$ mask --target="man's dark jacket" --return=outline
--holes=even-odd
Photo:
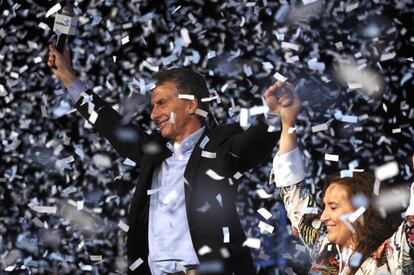
[[[193,150],[184,173],[186,207],[189,227],[194,247],[197,253],[202,246],[208,246],[212,251],[204,255],[197,255],[204,268],[209,264],[223,265],[221,271],[213,272],[207,274],[252,275],[255,271],[249,249],[242,246],[245,236],[235,206],[237,191],[238,173],[242,173],[263,162],[270,154],[277,140],[276,134],[267,132],[268,126],[261,120],[256,124],[244,131],[236,123],[217,127],[212,130],[207,128]],[[141,127],[130,125],[123,125],[121,116],[108,104],[88,89],[87,94],[92,96],[92,102],[83,97],[75,104],[78,111],[87,119],[92,119],[88,111],[94,110],[99,116],[93,124],[95,129],[112,144],[121,157],[128,158],[136,163],[140,169],[140,175],[131,204],[129,214],[129,226],[127,246],[128,256],[130,264],[140,258],[144,261],[135,271],[129,270],[129,274],[150,274],[147,261],[148,255],[148,233],[149,199],[147,192],[151,187],[153,172],[171,153],[166,146],[167,140],[157,133],[148,135]],[[230,234],[230,243],[224,243],[223,227],[228,227]],[[210,169],[223,178],[218,180],[211,177],[205,173]],[[203,150],[217,154],[215,158],[201,157]],[[199,143],[207,137],[208,141],[202,150]],[[121,138],[126,133],[136,135],[135,138]],[[199,273],[203,274],[202,267]]]

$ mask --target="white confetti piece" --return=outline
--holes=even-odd
[[[130,270],[133,271],[139,267],[144,261],[140,258],[137,259],[137,260],[132,263],[129,267]]]
[[[214,51],[210,51],[212,50],[208,51],[207,55],[207,59],[210,59],[215,57],[216,56],[216,52]]]
[[[102,261],[102,255],[90,255],[90,260],[93,261]]]
[[[199,147],[202,149],[204,149],[207,144],[209,141],[209,139],[207,135],[206,135],[200,143]]]
[[[151,189],[147,190],[147,195],[152,195],[158,192],[160,189],[159,188],[157,189]]]
[[[179,94],[178,97],[179,99],[194,100],[195,98],[195,96],[190,94]]]
[[[272,194],[268,194],[265,190],[261,189],[257,189],[259,190],[256,190],[257,195],[262,199],[268,199],[274,196]]]
[[[352,223],[356,221],[366,210],[366,208],[361,206],[362,207],[360,207],[348,217],[348,220]]]
[[[399,174],[399,168],[397,162],[393,161],[393,162],[388,163],[380,166],[375,169],[375,176],[378,180],[382,181],[393,177]]]
[[[201,256],[205,255],[212,252],[212,250],[209,246],[205,245],[203,246],[198,250],[198,254]]]
[[[212,97],[203,98],[202,97],[201,102],[209,102],[214,100],[218,100],[220,98],[217,96],[210,96]]]
[[[380,60],[381,61],[385,61],[393,59],[396,55],[396,52],[392,52],[390,53],[386,53],[381,55]]]
[[[43,29],[45,31],[50,31],[50,27],[45,23],[44,22],[40,22],[38,26],[39,26],[39,28]]]
[[[394,134],[395,133],[401,133],[401,128],[394,128],[396,129],[392,129],[392,133]]]
[[[226,259],[230,257],[230,253],[228,249],[224,247],[223,246],[220,250],[220,253],[223,258]]]
[[[242,108],[240,111],[240,115],[239,122],[241,127],[244,128],[244,129],[249,127],[249,110],[245,108]]]
[[[206,174],[211,178],[215,180],[221,180],[225,178],[221,176],[214,171],[215,170],[210,169],[206,171]]]
[[[207,158],[213,159],[216,158],[216,153],[214,152],[202,151],[201,156]]]
[[[96,121],[98,117],[98,113],[94,111],[92,111],[91,115],[90,115],[88,120],[91,124],[95,124]]]
[[[267,220],[272,217],[272,215],[268,210],[264,208],[261,208],[257,210],[258,213]]]
[[[35,225],[39,227],[43,227],[44,225],[43,221],[41,221],[38,217],[34,217],[36,218],[32,219],[32,221]]]
[[[249,109],[249,113],[248,111],[249,116],[254,116],[267,113],[269,112],[269,110],[268,106],[264,106],[265,105],[261,106],[255,106]]]
[[[191,44],[191,40],[188,29],[184,28],[181,28],[180,31],[180,35],[183,41],[183,46],[186,47],[190,45]]]
[[[291,49],[295,51],[298,51],[299,49],[299,45],[296,44],[283,41],[281,45],[281,47],[287,49]]]
[[[76,204],[77,210],[79,211],[83,209],[84,207],[84,201],[77,201]]]
[[[327,123],[323,123],[323,124],[316,125],[311,128],[312,132],[313,133],[326,130],[328,129],[328,125]]]
[[[175,112],[171,112],[170,114],[169,121],[167,122],[174,124],[175,124],[176,120],[176,113]]]
[[[319,208],[315,207],[307,207],[304,209],[304,213],[307,214],[318,214],[319,212]]]
[[[198,211],[202,213],[204,213],[211,207],[208,201],[206,201],[201,207],[197,208],[197,212]]]
[[[359,4],[358,2],[351,4],[347,6],[345,11],[348,12],[352,11],[358,8]]]
[[[127,44],[130,40],[129,41],[129,36],[126,36],[122,38],[121,43],[123,45]]]
[[[222,228],[223,232],[223,242],[226,243],[230,243],[230,234],[229,229],[228,227],[224,227]]]
[[[340,173],[340,178],[351,177],[353,176],[353,170],[351,169],[347,170],[341,170]]]
[[[30,202],[28,206],[33,210],[39,213],[54,214],[58,213],[57,212],[57,207],[55,206],[42,206],[34,205],[31,203]]]
[[[380,180],[379,181],[376,177],[373,190],[373,194],[377,196],[379,195],[381,183]]]
[[[136,166],[136,163],[130,159],[128,158],[126,158],[123,162],[124,165],[126,165],[134,167]]]
[[[341,119],[339,119],[343,122],[352,123],[356,123],[358,122],[358,118],[357,116],[347,115],[342,115]]]
[[[250,238],[247,238],[245,242],[244,241],[243,246],[247,246],[251,248],[260,249],[261,241],[261,240],[257,238],[253,238],[249,237]]]
[[[216,197],[216,199],[221,207],[223,207],[222,195],[220,194],[219,193]]]
[[[45,16],[46,18],[57,12],[62,8],[59,2],[58,4],[56,4],[48,10]]]
[[[203,117],[207,117],[208,116],[208,112],[203,110],[199,108],[197,108],[196,113],[197,114]]]
[[[359,89],[364,87],[362,83],[356,82],[348,82],[348,88],[351,89]]]
[[[289,127],[288,132],[288,134],[292,134],[292,133],[296,132],[296,127]]]
[[[261,232],[263,233],[267,232],[268,233],[273,233],[274,227],[264,222],[260,221],[258,226]]]
[[[244,175],[242,173],[238,172],[236,172],[233,176],[233,178],[237,180],[239,179]]]
[[[330,154],[325,154],[325,160],[329,161],[333,161],[337,162],[339,161],[339,157],[338,155]]]
[[[288,78],[284,76],[277,72],[273,75],[274,78],[282,82],[282,83],[286,82],[286,81]]]
[[[118,228],[119,226],[123,231],[128,232],[129,228],[130,227],[126,224],[121,220],[120,220],[118,224]]]
[[[359,266],[362,259],[362,254],[357,251],[355,251],[352,255],[350,261],[350,266],[353,267],[357,267]]]

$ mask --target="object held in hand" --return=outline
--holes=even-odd
[[[56,45],[56,47],[60,53],[63,53],[64,47],[66,43],[68,36],[71,35],[71,36],[75,35],[77,23],[77,17],[75,16],[73,8],[67,5],[65,6],[64,6],[61,13],[56,14],[55,19],[53,30],[53,31],[57,33],[58,37]]]

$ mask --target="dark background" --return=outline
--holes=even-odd
[[[149,105],[143,108],[139,83],[151,84],[152,65],[160,70],[175,66],[189,67],[204,75],[212,95],[219,94],[221,101],[211,103],[211,109],[220,123],[238,122],[239,109],[262,105],[261,96],[266,87],[274,81],[273,74],[279,72],[299,87],[303,105],[297,128],[307,170],[307,183],[316,196],[320,197],[321,184],[326,175],[347,169],[350,162],[357,160],[360,168],[373,171],[379,166],[394,161],[399,165],[400,174],[383,182],[381,187],[395,189],[401,185],[407,191],[412,178],[413,128],[413,23],[414,11],[413,1],[360,1],[356,9],[346,11],[353,1],[319,1],[305,6],[302,1],[114,1],[72,1],[79,16],[77,35],[69,43],[75,70],[101,96],[137,123],[149,129],[155,129],[149,120]],[[2,269],[12,270],[16,273],[36,273],[75,274],[87,272],[106,274],[124,273],[127,267],[125,245],[126,234],[118,225],[120,220],[127,223],[126,216],[133,188],[139,176],[139,169],[125,165],[106,140],[101,138],[85,125],[85,121],[75,112],[70,112],[74,105],[47,65],[48,43],[57,40],[53,30],[54,15],[46,18],[46,12],[58,2],[64,5],[65,1],[0,1],[0,200],[0,250]],[[272,164],[270,157],[259,167],[243,175],[238,207],[247,235],[262,240],[260,250],[252,249],[258,269],[264,274],[284,272],[299,259],[305,259],[304,253],[299,253],[287,227],[288,222],[274,186],[267,183]],[[346,81],[338,75],[344,62],[371,70],[381,88],[375,95],[368,95],[365,89],[349,89]],[[344,123],[333,116],[338,110],[347,115],[368,116],[357,123]],[[30,205],[57,206],[57,214],[41,214],[28,207]],[[261,234],[257,226],[260,219],[276,227],[273,234]],[[310,69],[307,63],[312,57],[325,64],[325,69],[318,71]],[[263,206],[273,213],[272,219],[265,221],[256,211]],[[329,121],[329,130],[313,133],[311,127]],[[192,43],[184,45],[180,31],[183,27],[188,30]],[[299,45],[299,51],[281,48],[282,40]],[[339,162],[324,161],[324,153],[339,154]],[[260,199],[256,192],[261,188],[274,196],[269,199]],[[381,54],[396,52],[395,58],[381,62]],[[59,161],[71,156],[75,161],[61,165]],[[90,255],[102,255],[103,261],[92,261]],[[289,56],[297,55],[298,61],[289,64]],[[122,45],[120,40],[129,34],[129,43]],[[71,203],[78,206],[84,202],[84,208],[78,211]],[[339,48],[334,44],[340,41],[344,45]],[[209,53],[215,52],[215,57],[207,58]],[[403,203],[397,213],[404,212]],[[401,134],[392,132],[401,127]],[[264,62],[274,67],[268,70]],[[148,103],[148,90],[144,95]]]

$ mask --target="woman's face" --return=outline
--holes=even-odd
[[[321,217],[321,221],[324,222],[327,227],[328,237],[327,235],[329,241],[342,247],[348,247],[351,243],[351,239],[352,233],[348,227],[345,222],[341,221],[340,217],[343,215],[348,214],[355,211],[351,203],[346,187],[340,184],[334,183],[327,188],[323,200],[325,207]]]

